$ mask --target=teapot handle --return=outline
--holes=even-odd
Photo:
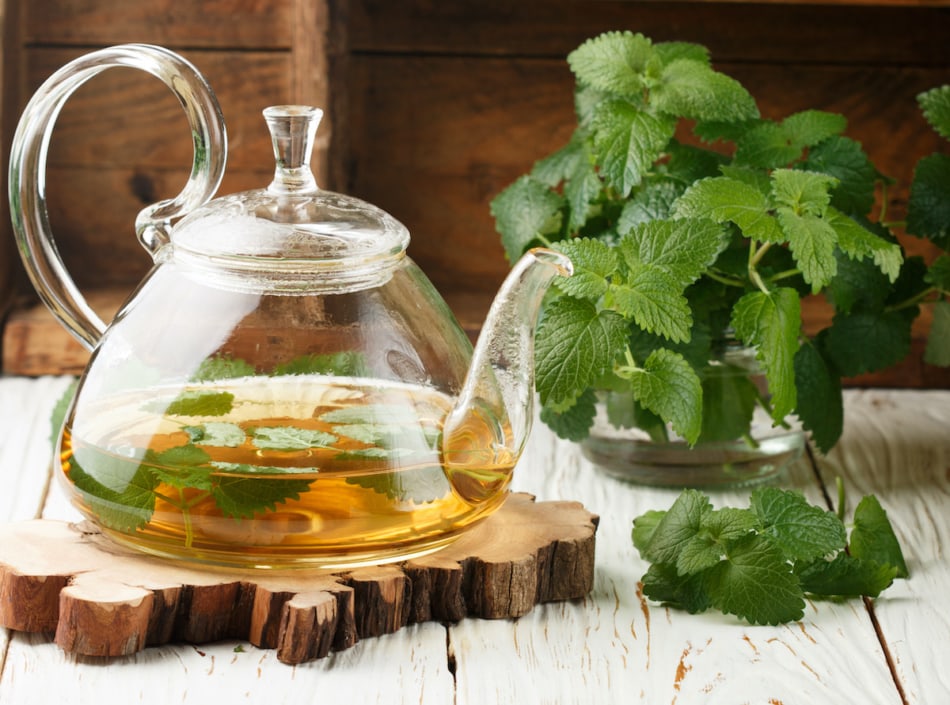
[[[194,141],[194,161],[188,183],[177,197],[148,206],[136,217],[136,234],[154,260],[167,241],[170,221],[211,200],[224,173],[227,150],[226,130],[218,102],[205,80],[193,65],[177,54],[161,47],[141,44],[126,44],[99,50],[82,56],[59,69],[37,91],[23,112],[12,143],[9,176],[10,209],[14,232],[27,273],[44,303],[68,330],[86,347],[92,351],[107,327],[88,304],[63,263],[50,230],[45,194],[46,158],[55,121],[66,100],[85,82],[110,67],[128,67],[143,70],[161,79],[176,95],[187,115]]]

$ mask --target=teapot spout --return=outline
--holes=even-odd
[[[514,266],[495,297],[474,351],[471,365],[455,406],[447,418],[443,430],[443,459],[451,477],[451,468],[466,468],[465,473],[470,478],[478,465],[487,471],[491,468],[512,468],[519,458],[530,431],[533,415],[534,385],[534,336],[544,294],[555,277],[572,275],[571,260],[563,254],[544,248],[528,250]]]

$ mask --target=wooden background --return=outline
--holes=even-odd
[[[710,47],[715,65],[743,82],[758,99],[764,115],[777,118],[807,107],[841,112],[849,118],[849,136],[861,141],[883,172],[897,179],[898,211],[918,157],[947,147],[919,116],[915,95],[950,80],[950,0],[873,0],[863,3],[552,0],[434,2],[430,0],[161,0],[132,4],[119,0],[7,0],[4,33],[3,145],[6,152],[18,112],[45,77],[68,59],[96,47],[131,41],[155,42],[180,51],[204,72],[220,98],[231,138],[228,173],[221,193],[267,185],[273,167],[261,109],[277,102],[311,102],[329,109],[314,162],[321,185],[373,201],[406,223],[413,235],[410,251],[473,334],[508,267],[487,207],[492,197],[544,155],[562,145],[573,130],[572,77],[563,58],[585,39],[607,30],[630,29],[660,40],[696,41]],[[190,166],[190,142],[183,116],[164,87],[144,75],[114,69],[84,86],[62,112],[50,152],[49,205],[59,247],[77,280],[108,313],[142,276],[151,264],[132,234],[135,214],[143,205],[178,192]],[[4,213],[0,273],[2,300],[14,306],[4,331],[3,369],[30,374],[81,367],[84,353],[61,334],[46,312],[29,309],[35,300],[16,259]],[[950,375],[923,365],[918,357],[894,371],[855,382],[909,386],[948,386]],[[826,314],[819,305],[809,312],[809,327],[818,327]],[[930,256],[934,253],[910,239],[910,250]],[[926,320],[916,330],[919,339],[925,333]]]

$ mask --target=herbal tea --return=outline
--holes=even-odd
[[[159,390],[133,398],[110,399],[83,410],[81,426],[66,422],[61,449],[62,467],[78,507],[117,539],[153,553],[227,564],[270,566],[293,565],[354,565],[422,554],[454,539],[463,528],[491,512],[503,501],[514,463],[510,453],[498,451],[506,431],[493,420],[475,416],[444,445],[441,426],[452,405],[448,397],[423,387],[317,375],[264,378],[250,377],[195,384],[163,398]]]

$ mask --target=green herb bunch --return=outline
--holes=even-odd
[[[839,483],[839,511],[838,515],[811,504],[798,492],[771,487],[752,491],[749,508],[713,508],[707,496],[696,490],[684,490],[667,511],[648,511],[635,519],[632,534],[634,546],[651,565],[642,578],[643,594],[651,599],[695,614],[713,608],[757,624],[777,624],[802,619],[806,595],[826,599],[876,597],[895,580],[909,575],[898,540],[883,508],[873,495],[864,496],[855,509],[849,534],[844,522],[844,494]]]
[[[655,43],[641,34],[611,32],[585,42],[567,57],[576,79],[575,104],[578,124],[568,144],[539,162],[495,198],[490,206],[508,258],[513,262],[529,247],[544,244],[566,253],[575,265],[574,277],[557,282],[546,303],[536,342],[536,384],[542,404],[542,419],[563,438],[584,440],[593,423],[597,393],[605,395],[609,420],[617,427],[638,426],[663,440],[668,425],[690,444],[747,436],[755,406],[763,405],[777,425],[795,413],[821,450],[833,447],[844,425],[840,379],[888,367],[910,353],[911,327],[922,302],[938,300],[928,361],[950,364],[950,259],[944,254],[928,268],[920,259],[908,259],[886,221],[887,182],[857,142],[845,136],[846,120],[840,115],[810,109],[777,121],[762,118],[752,96],[734,79],[713,69],[706,48],[690,43]],[[931,157],[919,169],[906,229],[946,248],[950,243],[950,158]],[[769,389],[766,397],[746,378],[703,374],[708,362],[729,339],[753,348]],[[823,294],[835,309],[832,324],[814,337],[802,333],[801,302],[805,296]],[[922,98],[926,116],[944,136],[950,136],[950,93],[943,88]],[[691,127],[698,147],[676,138]],[[734,414],[703,413],[704,407],[733,410]]]

